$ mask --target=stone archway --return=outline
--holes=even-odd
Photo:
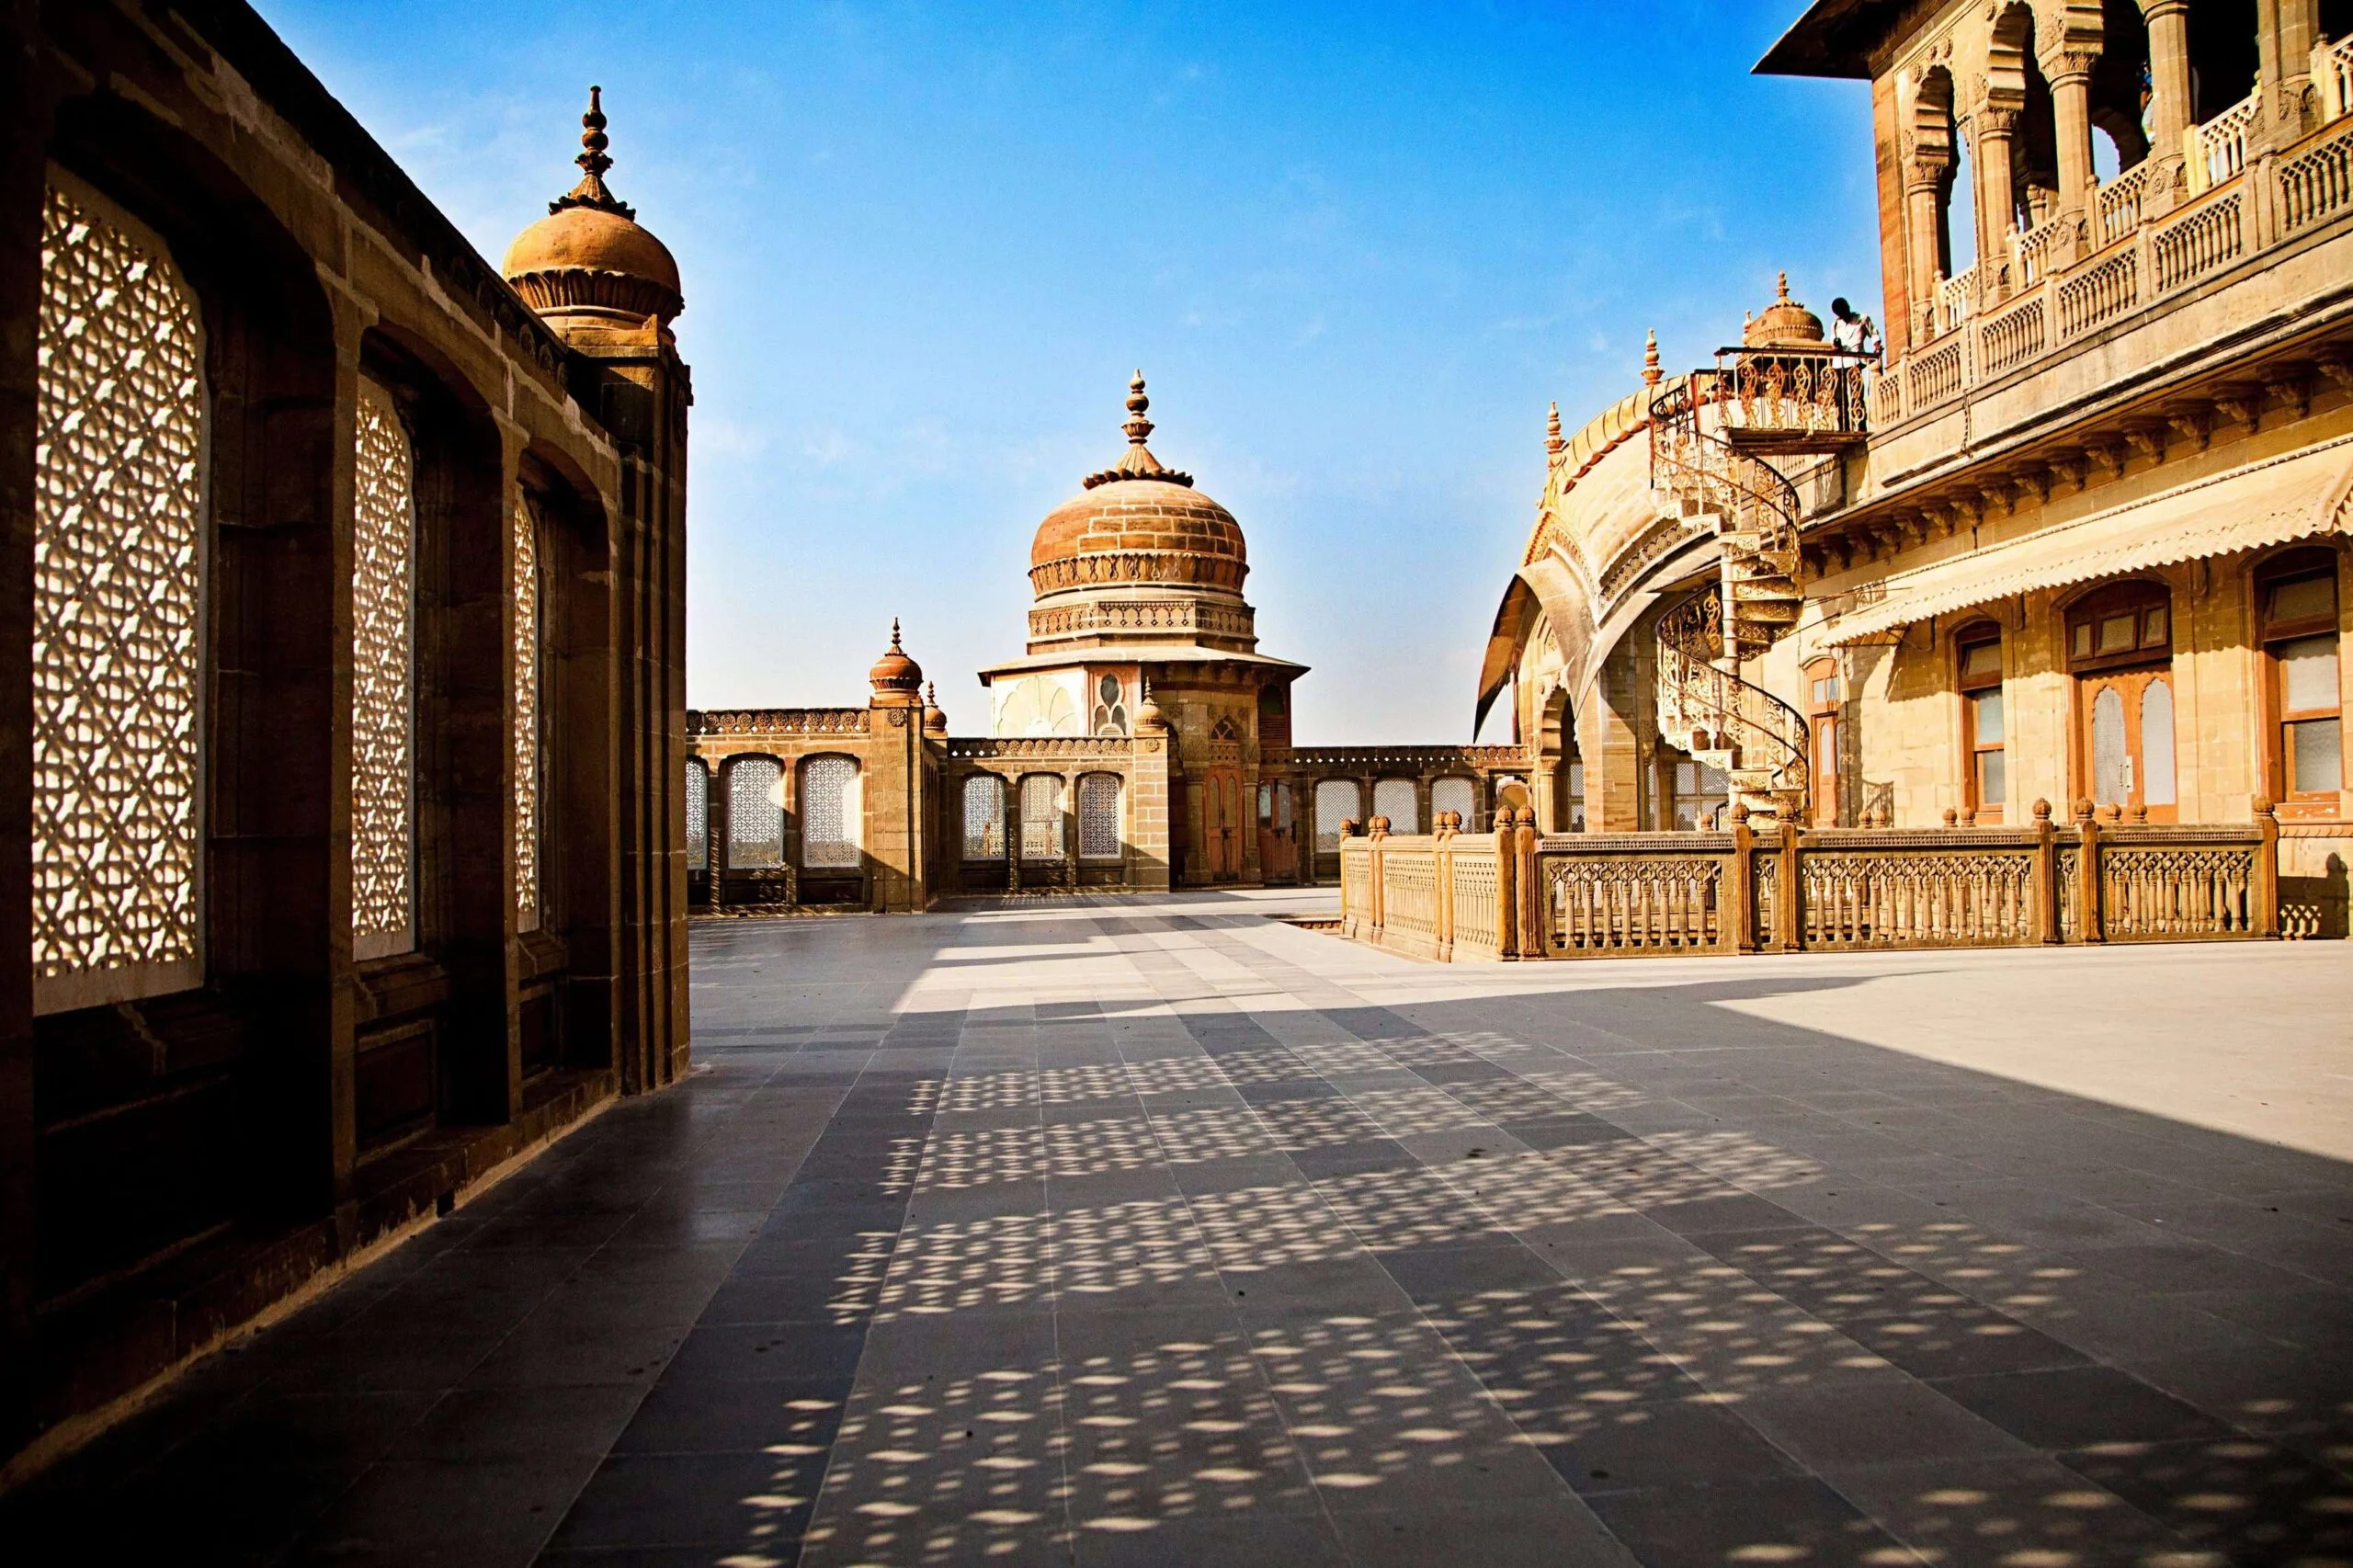
[[[1539,703],[1529,790],[1540,831],[1549,834],[1570,831],[1572,799],[1576,793],[1571,774],[1577,759],[1574,710],[1566,687],[1557,687]]]

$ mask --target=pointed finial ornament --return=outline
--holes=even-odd
[[[891,647],[892,652],[904,652],[901,645],[901,625],[899,618],[893,617]]]
[[[1146,394],[1144,375],[1139,368],[1131,378],[1125,404],[1130,414],[1122,427],[1131,446],[1114,467],[1086,476],[1082,483],[1088,489],[1122,480],[1147,479],[1189,487],[1193,482],[1190,475],[1165,468],[1144,443],[1156,426],[1145,415],[1151,401]]]
[[[1787,301],[1790,298],[1786,270],[1782,270],[1778,273],[1777,301]]]
[[[1556,400],[1550,404],[1548,413],[1546,448],[1548,454],[1556,457],[1565,449],[1566,442],[1562,432],[1562,426]]]
[[[1642,380],[1645,385],[1656,386],[1663,379],[1659,349],[1655,334],[1654,330],[1647,332]]]
[[[588,108],[581,118],[583,151],[574,158],[584,176],[572,190],[550,204],[551,214],[574,207],[587,207],[611,212],[626,219],[634,219],[634,209],[614,198],[602,178],[614,164],[608,153],[609,139],[605,132],[608,121],[601,108],[601,86],[591,85]]]
[[[1131,415],[1122,427],[1132,446],[1142,447],[1155,426],[1146,416],[1150,400],[1145,392],[1145,381],[1142,373],[1139,368],[1131,378],[1126,404]]]

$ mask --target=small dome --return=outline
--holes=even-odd
[[[923,690],[924,679],[921,668],[902,648],[899,623],[894,618],[891,645],[870,669],[870,682],[876,695],[913,696]]]
[[[1085,492],[1059,506],[1041,522],[1033,539],[1031,578],[1038,596],[1068,588],[1129,582],[1216,587],[1238,592],[1247,570],[1246,545],[1237,520],[1223,506],[1194,488],[1191,476],[1165,468],[1144,443],[1154,426],[1143,415],[1148,403],[1140,370],[1130,384],[1129,449],[1115,466],[1086,477]]]
[[[1152,695],[1148,677],[1143,685],[1142,697],[1134,715],[1135,728],[1141,732],[1159,731],[1166,728],[1161,709]]]
[[[1753,348],[1795,347],[1826,347],[1822,320],[1790,297],[1785,271],[1779,275],[1777,300],[1761,313],[1744,324],[1743,347]]]
[[[550,215],[527,227],[509,245],[501,271],[535,310],[544,314],[580,310],[599,311],[638,318],[655,316],[666,323],[684,308],[676,261],[659,239],[634,221],[634,210],[614,198],[602,180],[610,165],[599,88],[592,87],[590,109],[583,117],[582,179],[570,192],[550,204]]]

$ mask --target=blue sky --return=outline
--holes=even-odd
[[[924,5],[495,4],[476,0],[259,0],[264,16],[491,258],[569,182],[586,84],[604,85],[618,191],[679,256],[688,306],[676,329],[696,381],[690,483],[690,701],[700,706],[853,702],[896,614],[960,733],[985,722],[974,668],[1022,651],[1028,543],[1038,519],[1119,452],[1126,375],[1140,365],[1151,381],[1155,451],[1236,513],[1249,538],[1262,650],[1314,665],[1297,691],[1302,744],[1466,740],[1480,648],[1534,517],[1548,399],[1572,428],[1635,384],[1645,326],[1658,329],[1668,364],[1698,363],[1769,297],[1778,267],[1817,311],[1836,292],[1879,311],[1867,87],[1749,76],[1749,67],[1802,8],[1799,2],[1621,6]]]

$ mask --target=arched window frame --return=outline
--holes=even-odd
[[[1059,774],[1032,773],[1020,778],[1017,795],[1020,819],[1020,857],[1025,860],[1060,860],[1065,858],[1064,812],[1064,781]]]
[[[362,961],[414,950],[415,944],[415,712],[416,451],[413,434],[392,392],[371,377],[361,376],[355,416],[355,491],[353,544],[352,818],[350,835],[354,958]]]
[[[1006,858],[1006,791],[1004,779],[992,773],[977,773],[967,777],[960,798],[962,813],[962,859],[969,862],[1000,862]]]
[[[2340,806],[2347,770],[2342,717],[2344,678],[2341,558],[2334,550],[2309,547],[2286,552],[2258,564],[2251,577],[2263,690],[2265,792],[2279,802],[2283,815],[2333,818]]]
[[[781,759],[766,754],[747,753],[728,757],[722,766],[720,780],[726,807],[724,865],[727,870],[777,870],[785,866],[783,780],[786,773]],[[746,828],[773,822],[773,831],[758,837],[746,837]],[[765,785],[753,782],[764,778]]]
[[[1316,850],[1320,853],[1337,853],[1340,846],[1340,824],[1347,820],[1363,821],[1365,817],[1361,784],[1354,778],[1327,778],[1317,781],[1313,797]]]
[[[1433,828],[1441,813],[1460,812],[1462,831],[1475,831],[1478,825],[1477,809],[1478,787],[1474,779],[1461,775],[1447,775],[1433,780],[1431,788],[1431,812]]]
[[[1980,619],[1959,628],[1952,636],[1955,687],[1961,699],[1962,798],[1975,823],[2000,824],[2007,805],[2006,666],[2005,640],[1998,623]]]
[[[72,176],[52,169],[45,194],[36,403],[33,638],[51,651],[34,670],[31,727],[33,1012],[43,1014],[188,990],[204,983],[207,713],[210,518],[208,494],[211,411],[201,304],[161,236]],[[74,626],[100,624],[75,613],[92,594],[92,545],[130,537],[117,523],[121,484],[146,473],[157,483],[135,500],[142,540],[168,558],[139,599],[146,642],[175,653],[121,686],[120,700],[91,692],[96,665],[77,660]],[[110,342],[98,300],[147,315],[124,328],[142,358],[97,360]],[[98,752],[74,714],[94,698],[121,741]],[[138,814],[136,831],[112,804],[133,789],[171,802]],[[144,381],[155,409],[145,417],[131,400]],[[116,593],[139,585],[119,570],[101,573]],[[110,646],[105,657],[120,683],[120,653]],[[93,444],[112,435],[118,444],[94,456]]]
[[[1076,785],[1077,848],[1081,860],[1115,861],[1124,857],[1126,835],[1123,818],[1124,798],[1123,779],[1119,774],[1099,771],[1081,775]]]
[[[2171,590],[2161,582],[2138,579],[2102,587],[2070,603],[2065,613],[2067,665],[2072,673],[2086,673],[2171,660],[2173,651]],[[2124,642],[2120,623],[2127,616],[2134,617],[2132,641]]]
[[[1419,818],[1416,780],[1409,778],[1389,777],[1377,779],[1374,784],[1372,816],[1388,818],[1392,834],[1409,835],[1423,832]]]
[[[835,752],[807,756],[799,763],[796,798],[800,828],[800,866],[805,873],[856,871],[863,862],[863,770],[857,757]],[[827,817],[837,817],[836,832],[825,833]]]

